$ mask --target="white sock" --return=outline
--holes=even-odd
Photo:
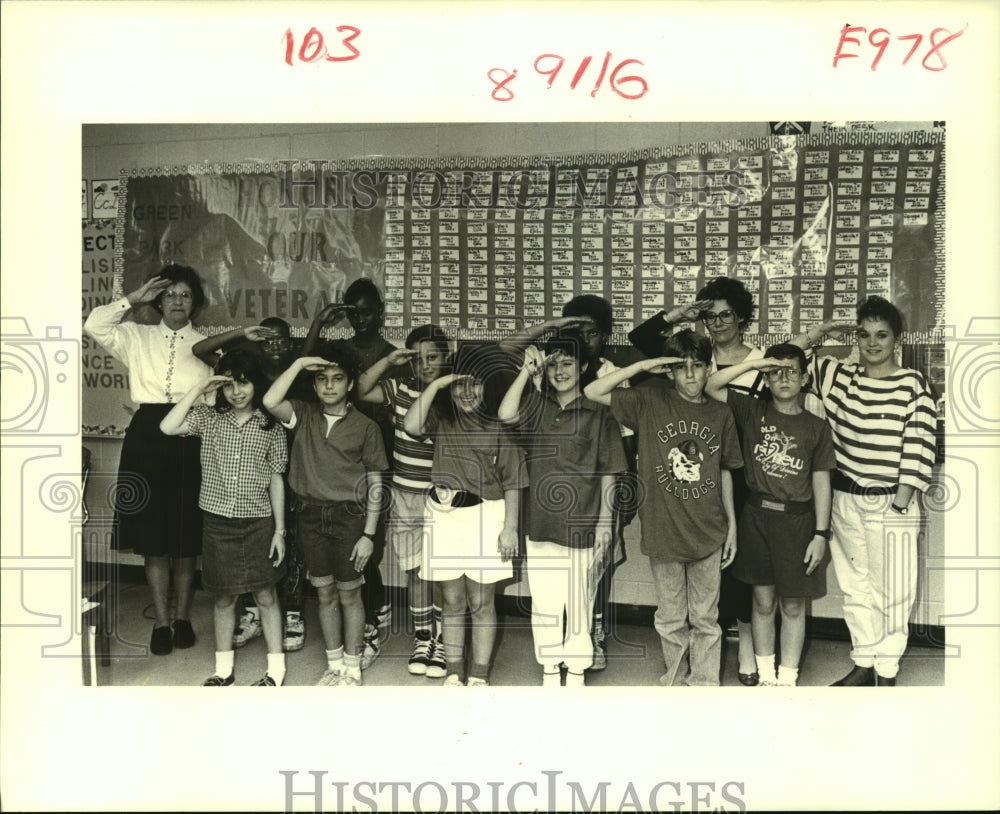
[[[553,671],[543,670],[543,675],[542,686],[548,687],[549,686],[561,686],[561,671],[557,668]]]
[[[343,672],[344,647],[342,646],[332,650],[325,650],[328,664],[328,669],[338,672]]]
[[[783,686],[795,686],[797,682],[798,672],[798,668],[794,667],[790,667],[782,664],[779,669],[777,681],[778,685]]]
[[[344,655],[343,660],[343,671],[348,674],[360,679],[361,674],[360,657],[356,655]]]
[[[777,679],[775,667],[775,653],[767,655],[755,654],[757,667],[760,677],[760,682],[769,681],[776,684]]]
[[[568,687],[581,687],[585,686],[585,680],[584,673],[577,673],[568,670],[566,675],[565,686]]]
[[[226,651],[215,651],[215,675],[223,678],[227,678],[233,673],[234,665],[234,650]]]
[[[275,682],[277,686],[282,686],[286,671],[285,653],[267,653],[267,673]]]

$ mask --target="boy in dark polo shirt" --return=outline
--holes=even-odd
[[[276,380],[264,398],[264,406],[293,433],[289,482],[299,501],[299,541],[312,584],[316,587],[319,599],[319,616],[329,665],[318,684],[355,686],[361,683],[360,661],[365,614],[361,593],[364,567],[371,555],[380,506],[381,473],[389,467],[378,425],[355,409],[351,397],[359,371],[358,355],[346,342],[326,342],[317,349],[316,355],[299,358]],[[318,404],[285,398],[300,371],[311,371]]]
[[[721,630],[718,624],[719,573],[735,558],[737,525],[733,501],[731,470],[743,466],[734,419],[728,406],[710,400],[703,394],[713,353],[710,340],[687,329],[671,336],[665,344],[665,357],[643,360],[592,382],[585,389],[586,397],[611,406],[615,418],[638,434],[638,474],[647,494],[638,512],[642,528],[641,551],[648,556],[658,601],[654,624],[660,635],[666,669],[660,684],[718,685],[721,659]],[[675,386],[671,389],[645,388],[615,390],[619,382],[643,372],[665,373]]]

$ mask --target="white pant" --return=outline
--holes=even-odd
[[[581,673],[592,665],[593,646],[590,634],[594,594],[588,590],[588,570],[594,555],[593,548],[575,549],[549,542],[533,540],[529,537],[526,542],[526,569],[532,601],[532,628],[536,659],[543,668],[552,672],[561,662],[574,673]]]
[[[911,501],[908,514],[902,516],[890,508],[892,495],[865,498],[834,489],[833,496],[830,551],[836,577],[844,596],[844,616],[852,638],[853,647],[851,657],[859,667],[875,667],[878,674],[887,678],[895,677],[907,643],[909,617],[915,602],[918,564],[917,541],[922,521],[917,498]]]

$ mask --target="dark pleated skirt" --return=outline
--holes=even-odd
[[[143,556],[187,557],[200,556],[202,548],[202,517],[198,502],[201,481],[200,440],[196,437],[167,436],[159,430],[159,424],[173,406],[169,404],[145,404],[140,407],[131,422],[124,438],[114,499],[115,515],[115,532],[112,545],[117,549],[130,549]]]

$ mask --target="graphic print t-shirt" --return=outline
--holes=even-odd
[[[812,471],[833,470],[836,466],[831,432],[826,422],[804,410],[796,415],[781,414],[772,404],[730,391],[726,397],[738,424],[743,430],[743,452],[746,479],[750,489],[781,501],[807,502],[812,500]]]
[[[673,388],[637,388],[629,390],[614,390],[611,395],[612,411],[619,422],[635,431],[638,438],[638,473],[646,492],[638,513],[642,527],[641,550],[646,555],[676,562],[687,562],[703,559],[725,544],[728,522],[722,500],[721,469],[736,469],[743,465],[732,410],[725,404],[709,400],[702,404],[695,404],[680,397]]]

